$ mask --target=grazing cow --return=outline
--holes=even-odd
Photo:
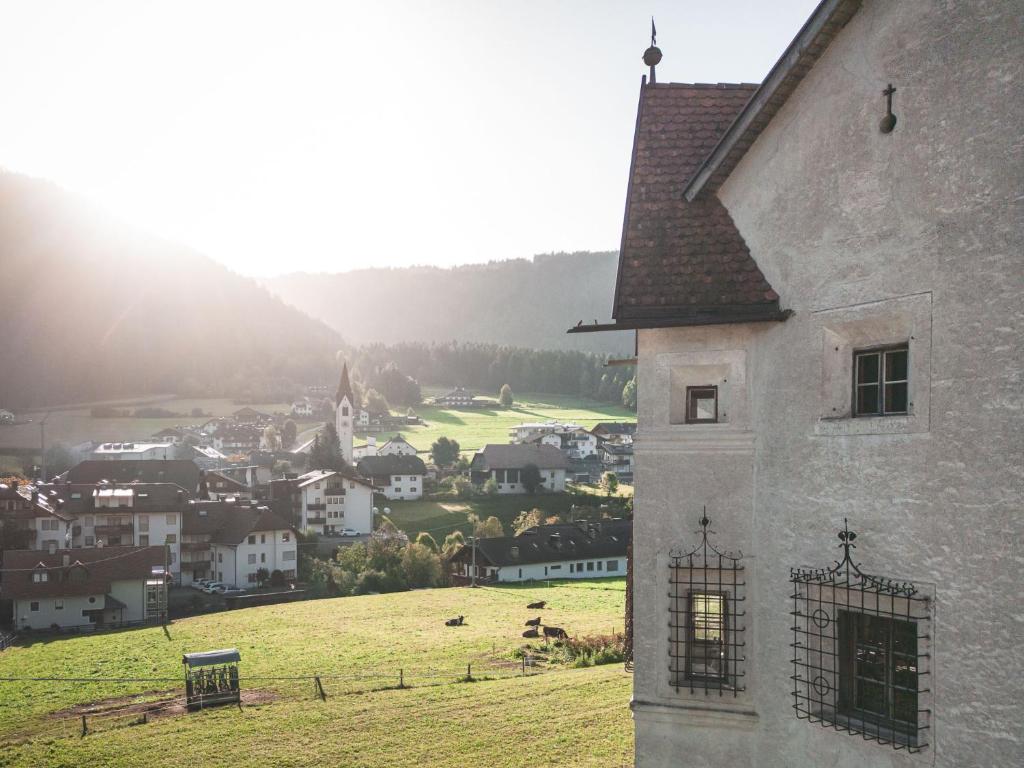
[[[532,627],[538,627],[541,622],[541,617],[538,616],[537,618],[525,621],[525,626]]]
[[[539,638],[539,630],[535,627],[530,629],[523,632],[522,635],[525,638]]]
[[[531,603],[527,605],[527,609],[544,609],[546,606],[546,601],[539,601],[537,602]]]
[[[445,621],[446,626],[462,626],[464,622],[464,616],[460,615],[459,617],[449,619]]]
[[[554,627],[544,626],[543,630],[545,638],[551,637],[557,639],[568,639],[568,636],[564,629],[559,627]]]

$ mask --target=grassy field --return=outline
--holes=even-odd
[[[572,504],[583,506],[596,506],[604,502],[600,497],[592,496],[576,497],[566,493],[532,495],[520,495],[484,497],[461,500],[433,501],[429,500],[388,502],[389,516],[396,526],[414,538],[420,531],[428,531],[440,542],[449,533],[457,529],[468,535],[471,527],[467,519],[468,513],[474,513],[482,519],[493,516],[501,520],[507,534],[512,535],[511,524],[520,511],[537,508],[549,515],[561,515],[565,520]],[[614,516],[621,516],[614,508],[609,511]]]
[[[202,423],[211,417],[194,418],[188,415],[195,407],[212,416],[226,416],[243,406],[228,398],[183,399],[170,397],[112,401],[108,404],[123,409],[134,410],[139,407],[158,407],[186,415],[175,418],[93,418],[90,414],[91,404],[50,410],[45,424],[47,444],[59,442],[69,446],[88,440],[99,442],[117,440],[142,440],[164,428],[184,424]],[[38,448],[40,439],[39,422],[46,416],[47,411],[19,412],[18,419],[32,419],[31,423],[11,425],[0,425],[0,454],[3,447],[22,448]],[[255,409],[269,413],[290,411],[290,404],[284,403],[252,404]],[[302,422],[298,424],[300,430],[312,422]]]
[[[426,452],[438,437],[445,436],[457,440],[464,453],[471,453],[489,443],[508,443],[509,429],[519,423],[550,420],[576,422],[589,429],[601,421],[635,421],[636,414],[620,406],[565,396],[525,394],[517,397],[514,407],[509,409],[485,409],[463,410],[436,408],[425,404],[414,410],[427,423],[423,426],[402,429],[402,435],[420,451]],[[396,433],[389,432],[376,435],[379,443]]]
[[[529,739],[534,755],[556,756],[566,749],[567,765],[615,765],[627,762],[633,736],[628,715],[629,680],[619,665],[577,670],[560,669],[522,678],[510,653],[522,643],[523,622],[538,612],[525,609],[527,601],[546,599],[545,623],[562,626],[574,636],[623,630],[624,580],[601,580],[465,589],[444,589],[314,601],[221,613],[176,621],[165,633],[160,627],[26,642],[0,653],[0,677],[107,677],[174,678],[164,682],[56,683],[0,682],[0,765],[162,765],[192,758],[220,764],[412,765],[449,749],[482,765],[532,765],[525,753],[507,749],[517,738]],[[181,696],[181,653],[225,647],[240,648],[243,688],[263,693],[257,705],[217,712],[156,717],[144,726],[100,728],[93,736],[73,738],[78,718],[56,717],[77,706],[105,701],[107,706],[122,706],[138,693],[155,702]],[[324,674],[327,702],[314,698],[311,681],[258,681],[254,677]],[[486,682],[452,684],[470,662]],[[355,693],[396,684],[399,668],[413,689]],[[443,619],[465,614],[466,626],[445,628]]]

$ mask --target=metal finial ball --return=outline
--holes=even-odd
[[[660,63],[662,57],[662,53],[659,48],[655,46],[651,46],[643,53],[643,61],[648,66],[655,66]]]
[[[885,134],[892,132],[897,122],[896,116],[890,112],[881,119],[879,126],[880,131]]]

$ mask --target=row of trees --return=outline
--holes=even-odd
[[[419,403],[419,382],[437,386],[466,386],[477,390],[504,393],[507,386],[509,399],[514,391],[580,396],[636,408],[635,366],[606,366],[607,356],[574,351],[526,349],[487,344],[453,342],[441,344],[410,342],[391,345],[376,344],[364,346],[353,352],[353,377],[363,389],[372,388],[383,394],[392,405],[410,406]]]

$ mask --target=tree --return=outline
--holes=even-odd
[[[277,568],[270,573],[270,585],[276,587],[284,587],[286,584],[286,580],[282,571]]]
[[[461,531],[457,530],[446,536],[441,549],[441,556],[446,559],[451,557],[456,551],[465,545],[465,536]]]
[[[281,438],[282,443],[285,448],[291,448],[297,440],[297,426],[294,420],[290,419],[287,419],[284,424],[282,429]]]
[[[472,494],[473,488],[471,481],[467,478],[463,476],[458,476],[453,479],[452,484],[452,488],[458,498],[463,499],[469,498]]]
[[[459,458],[460,452],[460,446],[458,442],[445,436],[441,436],[432,444],[430,453],[431,459],[435,465],[442,468],[450,466]]]
[[[341,453],[338,435],[334,425],[330,422],[326,422],[322,431],[315,436],[313,444],[311,448],[307,465],[309,469],[331,470],[336,471],[343,469],[348,465]]]
[[[272,451],[276,451],[281,449],[282,440],[279,432],[273,425],[269,425],[264,429],[263,436],[263,442],[266,447],[266,450]]]
[[[439,549],[437,542],[429,532],[425,531],[421,531],[417,536],[415,540],[417,544],[421,544],[427,547],[432,551],[436,553]]]
[[[500,520],[494,516],[489,516],[486,520],[481,522],[478,520],[475,531],[475,535],[479,538],[494,538],[503,537],[505,534],[503,526]]]
[[[499,491],[497,482],[494,477],[489,477],[482,486],[483,493],[489,496],[497,496]]]
[[[622,402],[623,406],[633,411],[637,410],[637,382],[635,376],[628,380],[622,390]]]
[[[501,386],[498,400],[501,405],[506,408],[511,408],[514,403],[514,398],[513,393],[509,385],[506,383]]]
[[[73,458],[70,452],[62,443],[56,442],[46,449],[45,460],[46,472],[49,477],[42,479],[47,480],[56,475],[61,474],[73,466],[74,462]]]
[[[442,571],[440,558],[436,552],[426,545],[416,542],[403,547],[401,563],[406,583],[412,588],[424,588],[436,586],[441,581]]]
[[[532,495],[541,487],[542,481],[542,477],[539,468],[534,464],[531,463],[524,466],[520,472],[520,481],[526,489],[528,493]]]
[[[611,471],[603,473],[601,484],[609,498],[613,496],[617,493],[619,485],[619,481],[616,473]]]
[[[375,389],[370,388],[365,395],[366,403],[366,407],[369,412],[374,415],[383,416],[389,415],[390,411],[390,407],[385,397]]]
[[[267,568],[263,567],[259,567],[256,573],[256,581],[259,588],[262,588],[266,582],[270,580],[271,575]]]
[[[544,520],[544,513],[540,510],[535,508],[528,511],[521,511],[513,521],[512,526],[514,535],[518,536],[528,529],[542,524]]]

